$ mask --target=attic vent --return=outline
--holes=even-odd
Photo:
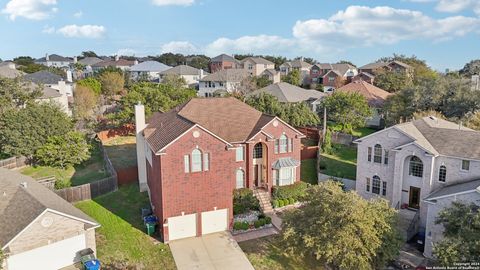
[[[27,182],[23,182],[19,185],[22,187],[26,189],[27,187]]]

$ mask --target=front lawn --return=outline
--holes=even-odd
[[[301,180],[308,183],[313,184],[318,184],[318,176],[316,167],[317,165],[317,159],[308,159],[306,160],[302,160],[301,163]]]
[[[302,258],[285,253],[285,249],[282,245],[282,240],[281,236],[272,236],[261,238],[238,243],[256,270],[269,270],[273,269],[284,270],[318,270],[325,269],[313,258]]]
[[[148,195],[145,193],[140,193],[136,184],[120,187],[118,191],[97,197],[93,200],[85,201],[77,203],[76,207],[80,209],[100,223],[101,227],[96,230],[97,255],[103,265],[117,265],[117,268],[113,267],[107,269],[128,268],[124,265],[131,266],[142,266],[138,269],[176,269],[175,263],[168,246],[155,240],[144,233],[145,229],[141,217],[141,208],[149,205]]]
[[[332,154],[328,154],[322,153],[320,163],[320,172],[327,175],[355,180],[356,178],[356,165],[357,151],[355,147],[352,147],[338,144],[334,144],[333,147]]]
[[[59,183],[56,184],[60,188],[80,185],[100,180],[109,176],[108,172],[104,169],[104,162],[102,153],[97,144],[93,143],[90,159],[76,166],[63,169],[47,166],[29,166],[19,170],[22,174],[30,176],[36,179],[45,177],[54,176]]]
[[[135,136],[120,136],[104,141],[103,144],[108,156],[111,161],[113,166],[118,169],[131,167],[137,165],[136,152],[136,140]]]

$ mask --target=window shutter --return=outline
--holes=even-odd
[[[189,156],[190,155],[184,155],[184,171],[185,173],[189,173],[190,171]]]
[[[370,163],[371,162],[372,150],[372,148],[370,147],[368,147],[368,155],[367,159]]]
[[[292,152],[293,150],[293,138],[290,138],[290,140],[288,146],[288,152]]]
[[[203,160],[204,162],[203,167],[204,171],[208,171],[209,169],[209,154],[207,153],[204,154],[204,158]]]
[[[279,147],[279,140],[277,140],[279,139],[275,140],[274,151],[275,154],[279,154],[278,153],[279,148],[278,150]]]

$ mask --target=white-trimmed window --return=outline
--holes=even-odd
[[[384,150],[384,164],[387,165],[388,165],[389,160],[388,153],[389,155],[389,151],[388,150]]]
[[[463,171],[469,171],[470,167],[470,161],[468,160],[462,160],[462,164],[461,169]]]
[[[274,153],[277,154],[278,154],[279,150],[279,140],[275,140],[274,143]]]
[[[253,152],[253,159],[255,159],[262,158],[263,156],[263,147],[261,143],[257,143],[254,147]]]
[[[441,165],[439,169],[439,176],[438,181],[442,182],[446,182],[446,174],[447,170],[445,165]]]
[[[379,177],[375,175],[374,177],[373,175],[372,189],[372,193],[376,194],[380,194],[380,186],[381,184],[380,177]]]
[[[372,154],[372,147],[368,147],[367,155],[367,159],[370,163],[371,162]]]
[[[423,177],[423,163],[420,158],[416,157],[418,156],[414,156],[410,159],[409,168],[409,175],[411,175],[417,177]]]
[[[236,151],[236,159],[237,163],[239,161],[244,161],[244,150],[243,146],[239,146],[241,147],[237,147],[235,151]]]
[[[386,196],[387,184],[387,182],[383,181],[382,184],[382,196]]]
[[[208,171],[210,166],[209,165],[209,155],[208,153],[204,153],[203,156],[203,169],[204,171]]]
[[[237,169],[236,172],[236,188],[244,188],[245,186],[245,174],[243,170],[241,169]]]
[[[294,183],[295,175],[295,171],[296,171],[295,167],[286,167],[278,170],[277,175],[277,185],[280,186],[289,185]]]
[[[198,149],[194,149],[191,156],[192,162],[191,171],[193,172],[197,172],[202,171],[202,154],[200,150]]]
[[[366,180],[366,191],[369,192],[370,192],[370,185],[371,185],[370,181],[371,179],[367,177]]]
[[[279,152],[282,153],[286,153],[288,148],[288,139],[286,135],[284,134],[280,136],[279,143]]]
[[[373,158],[374,163],[380,163],[381,165],[382,161],[382,146],[380,144],[376,144],[374,147],[374,160]]]
[[[190,164],[189,155],[184,155],[184,171],[185,173],[189,173],[190,171]]]

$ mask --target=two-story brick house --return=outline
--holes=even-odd
[[[330,91],[342,86],[346,83],[350,82],[352,78],[358,74],[357,68],[347,63],[339,63],[335,64],[325,63],[317,63],[311,67],[310,71],[309,78],[311,84],[322,84],[324,87],[324,91]]]
[[[226,230],[232,226],[233,214],[233,200],[232,193],[235,188],[263,189],[268,192],[274,185],[289,185],[300,179],[300,140],[304,135],[277,117],[266,115],[234,98],[196,98],[165,113],[156,112],[145,125],[143,121],[143,106],[136,105],[137,145],[140,189],[148,191],[154,213],[159,217],[161,234],[165,241],[201,235]]]
[[[442,227],[435,224],[436,214],[454,200],[458,200],[480,204],[480,144],[480,133],[451,122],[433,117],[426,117],[415,121],[399,124],[359,139],[354,142],[358,144],[356,191],[365,198],[383,197],[390,202],[391,207],[411,209],[417,211],[419,232],[425,233],[425,247],[424,256],[432,257],[432,249],[436,242],[442,239]]]
[[[235,69],[239,67],[240,66],[240,62],[232,56],[227,55],[225,54],[221,54],[211,59],[209,65],[210,72],[213,73],[217,72],[221,70],[230,69]]]

